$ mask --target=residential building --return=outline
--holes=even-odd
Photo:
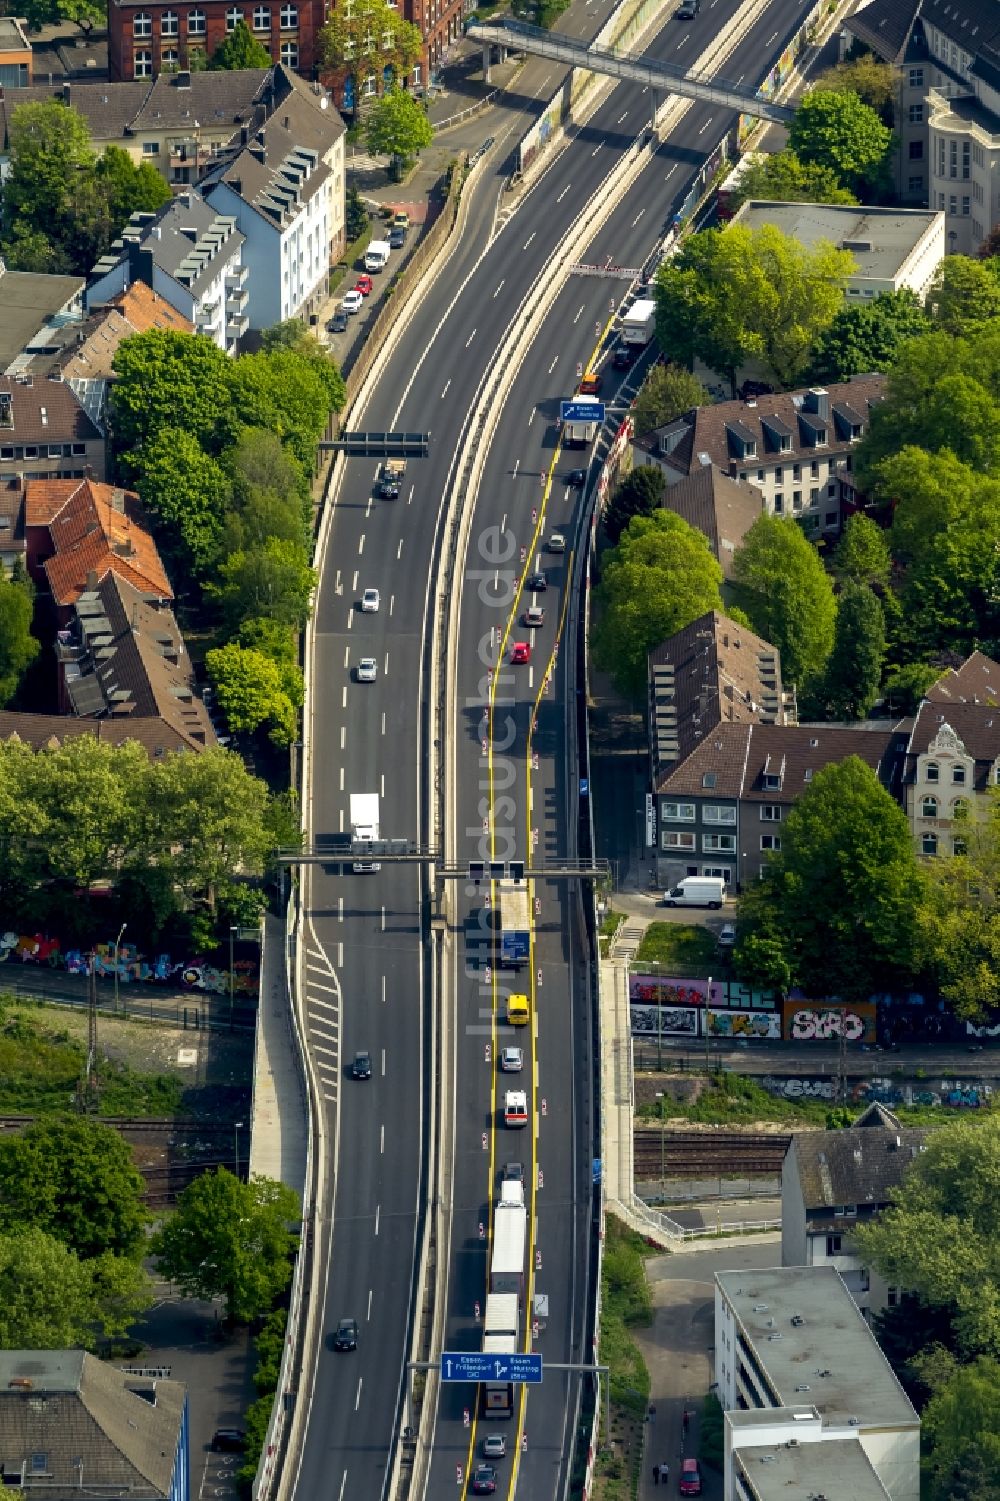
[[[158,720],[171,732],[170,739],[185,749],[200,750],[217,741],[207,710],[196,690],[195,674],[173,612],[165,601],[138,588],[112,569],[75,599],[69,624],[57,633],[56,654],[59,667],[60,709],[82,717],[143,722],[148,729]]]
[[[845,513],[863,506],[864,496],[853,484],[853,451],[866,431],[872,408],[882,396],[884,376],[866,375],[825,387],[753,397],[746,401],[723,401],[698,408],[633,442],[633,463],[659,465],[670,486],[713,465],[729,479],[759,489],[768,514],[795,516],[810,536],[837,535]]]
[[[905,807],[919,852],[927,856],[963,852],[966,840],[964,828],[956,826],[956,820],[974,814],[976,803],[990,788],[1000,785],[1000,708],[985,703],[941,702],[928,698],[919,705],[906,746]]]
[[[28,373],[0,377],[0,480],[28,480],[81,478],[87,471],[102,479],[106,470],[105,433],[69,384],[57,379],[37,379]]]
[[[1000,17],[995,0],[873,0],[844,22],[847,38],[858,38],[878,56],[901,68],[902,80],[897,126],[901,133],[899,179],[913,202],[920,196],[930,209],[944,213],[948,253],[974,254],[994,223],[1000,222]]]
[[[714,556],[721,566],[726,580],[731,579],[734,554],[752,524],[764,511],[764,498],[757,487],[738,483],[713,466],[701,468],[667,488],[662,505],[702,532],[708,541]]]
[[[88,310],[107,303],[137,280],[143,281],[191,324],[227,352],[233,353],[247,328],[248,272],[242,258],[244,239],[233,218],[216,212],[195,189],[185,189],[157,211],[133,213],[120,238],[96,264],[87,280],[86,303]]]
[[[24,519],[24,484],[16,479],[8,479],[0,482],[0,567],[8,578],[17,562],[24,564],[26,549]]]
[[[188,751],[193,748],[187,737],[177,732],[161,717],[114,719],[79,718],[68,715],[22,713],[16,711],[0,711],[0,741],[16,740],[37,750],[57,747],[72,740],[88,736],[115,747],[131,740],[141,745],[151,760],[158,760],[168,753]]]
[[[317,98],[301,86],[289,94],[279,110],[253,132],[245,126],[234,140],[232,150],[208,170],[200,188],[211,209],[237,223],[244,238],[243,261],[249,273],[250,297],[246,309],[250,328],[262,329],[290,318],[308,319],[327,301],[330,263],[339,256],[345,237],[344,124],[326,97]]]
[[[9,271],[0,259],[0,370],[10,375],[20,368],[25,355],[72,335],[81,324],[84,316],[84,277]]]
[[[772,225],[811,250],[824,241],[853,254],[857,268],[848,279],[845,293],[849,302],[873,299],[878,293],[908,289],[922,299],[946,252],[945,219],[942,212],[927,210],[751,200],[743,204],[732,221],[751,229]]]
[[[317,36],[326,19],[325,0],[272,0],[242,7],[232,5],[229,0],[199,0],[194,4],[163,0],[109,0],[109,68],[112,81],[143,79],[180,70],[201,71],[206,61],[241,19],[268,51],[274,63],[281,63],[311,78],[318,64]]]
[[[861,1257],[852,1238],[855,1229],[870,1222],[884,1211],[915,1157],[922,1151],[927,1132],[924,1128],[903,1128],[894,1114],[878,1101],[867,1106],[850,1129],[793,1133],[782,1169],[782,1266],[834,1266],[866,1319],[898,1301],[900,1289],[889,1286]]]
[[[18,1488],[23,1496],[47,1497],[49,1501],[82,1493],[94,1497],[129,1496],[134,1501],[187,1501],[190,1496],[190,1439],[186,1387],[178,1381],[131,1375],[81,1350],[4,1350],[0,1352],[0,1450],[4,1485]]]
[[[26,22],[11,16],[0,17],[0,89],[22,88],[32,83],[33,65],[32,47],[26,32]]]
[[[928,690],[926,697],[935,703],[967,703],[995,706],[1000,704],[1000,664],[993,660],[977,649],[956,668],[948,668]]]
[[[775,1501],[784,1496],[850,1496],[853,1501],[919,1501],[920,1421],[835,1266],[825,1265],[719,1272],[715,1279],[715,1371],[717,1391],[725,1416],[724,1489],[725,1501]]]
[[[85,478],[78,482],[64,480],[28,481],[25,491],[25,523],[28,572],[38,585],[49,590],[64,627],[72,621],[74,607],[84,590],[93,590],[110,572],[143,594],[169,602],[174,595],[154,541],[145,527],[138,495]]]

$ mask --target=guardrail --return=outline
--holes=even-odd
[[[635,1197],[631,1206],[620,1205],[624,1217],[640,1223],[659,1236],[673,1240],[689,1241],[711,1239],[721,1239],[753,1232],[770,1232],[781,1227],[782,1222],[780,1218],[757,1221],[745,1221],[719,1222],[715,1229],[708,1227],[693,1228],[682,1225],[664,1212],[650,1209]]]

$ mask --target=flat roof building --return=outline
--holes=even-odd
[[[822,1474],[841,1475],[847,1465],[864,1477],[861,1486],[838,1484],[835,1493],[855,1497],[886,1495],[893,1501],[919,1501],[919,1419],[838,1272],[830,1265],[730,1271],[716,1274],[715,1323],[716,1380],[725,1415],[725,1499],[775,1496],[771,1453],[801,1451],[785,1465],[808,1475],[808,1494],[823,1494]],[[763,1490],[753,1482],[765,1475]]]
[[[922,298],[946,252],[944,213],[929,210],[752,200],[745,202],[731,221],[754,230],[771,224],[809,249],[824,241],[853,253],[857,268],[847,283],[847,297],[852,301],[872,298],[879,293],[908,288]]]

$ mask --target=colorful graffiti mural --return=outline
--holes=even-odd
[[[630,1010],[631,1036],[645,1039],[675,1036],[698,1037],[698,1011],[691,1007],[648,1006],[632,1004]]]
[[[893,1108],[900,1105],[940,1107],[951,1109],[969,1109],[988,1108],[994,1095],[994,1087],[991,1083],[978,1082],[974,1085],[943,1080],[935,1087],[928,1086],[926,1082],[881,1078],[850,1082],[847,1089],[847,1104],[862,1106],[875,1101]],[[838,1096],[838,1082],[828,1077],[806,1077],[765,1075],[760,1078],[761,1085],[770,1092],[786,1100],[818,1099],[833,1102]]]
[[[705,1006],[707,980],[664,976],[640,972],[629,974],[630,1002],[669,1005],[684,1005]],[[737,1010],[770,1011],[777,1009],[778,1000],[775,992],[753,990],[739,982],[713,980],[709,1005],[714,1008],[732,1008]]]
[[[784,1022],[783,1033],[787,1041],[834,1041],[843,1036],[847,1041],[875,1043],[876,1008],[871,1003],[839,1004],[785,1001],[783,1012]]]
[[[118,984],[142,983],[167,985],[222,995],[229,995],[230,977],[228,966],[219,966],[203,958],[175,961],[169,953],[146,958],[134,944],[122,943],[117,950]],[[12,930],[0,934],[0,962],[43,965],[77,975],[87,974],[90,954],[80,949],[63,950],[60,939],[40,934],[20,935]],[[233,968],[233,991],[235,995],[256,999],[259,991],[259,965],[256,959],[236,958]],[[94,970],[99,979],[113,979],[117,967],[114,941],[96,944],[93,953]]]
[[[777,1013],[725,1010],[708,1010],[706,1017],[710,1037],[741,1039],[758,1039],[781,1040],[781,1018]]]

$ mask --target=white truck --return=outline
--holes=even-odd
[[[524,1269],[527,1234],[527,1213],[524,1206],[497,1204],[494,1214],[489,1286],[489,1293],[504,1293],[520,1295],[524,1284]]]
[[[487,1293],[483,1331],[483,1353],[508,1356],[517,1352],[519,1333],[519,1300],[516,1293],[491,1293]],[[486,1380],[481,1385],[481,1412],[484,1417],[507,1418],[513,1416],[515,1392],[513,1384],[507,1380]]]
[[[566,422],[564,426],[563,444],[566,448],[585,447],[594,441],[598,430],[597,414],[603,405],[595,395],[579,395],[573,398],[573,405],[578,409],[589,408],[594,410],[594,417],[587,415]]]
[[[635,347],[648,345],[655,331],[656,302],[652,299],[640,299],[635,302],[623,316],[621,335],[623,344]]]
[[[375,793],[351,793],[350,798],[350,814],[352,851],[356,858],[359,852],[358,846],[377,843],[380,839],[379,816],[379,795]],[[354,859],[353,868],[355,873],[372,872],[380,870],[380,863],[368,860]]]
[[[365,270],[370,273],[380,273],[389,261],[391,248],[388,241],[372,240],[365,251],[364,262]]]

